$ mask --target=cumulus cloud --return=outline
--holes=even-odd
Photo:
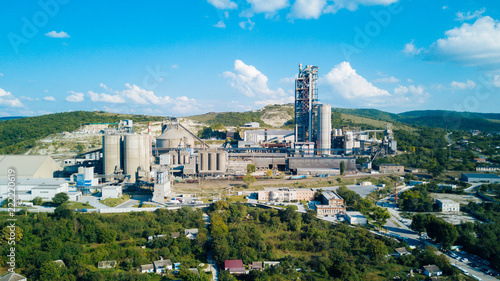
[[[45,101],[49,101],[52,102],[57,100],[52,96],[45,96],[47,97],[44,97],[41,99]]]
[[[70,95],[66,96],[65,100],[68,102],[72,102],[75,103],[84,101],[84,95],[85,94],[72,91],[69,91]]]
[[[450,84],[452,89],[462,90],[469,89],[474,89],[477,85],[474,81],[468,80],[465,82],[460,82],[454,81]]]
[[[288,0],[247,0],[247,2],[251,4],[252,8],[252,10],[256,13],[267,13],[272,14],[279,10],[280,10],[289,6],[289,4]]]
[[[24,106],[19,99],[14,96],[9,92],[5,91],[4,89],[0,88],[0,105],[4,105],[10,107],[24,107]]]
[[[126,102],[122,96],[118,95],[112,95],[104,93],[99,94],[92,91],[88,91],[88,95],[90,96],[92,102],[97,102],[116,103],[124,103]]]
[[[396,83],[400,82],[400,79],[395,78],[394,76],[389,76],[391,77],[384,77],[373,80],[373,82],[378,83]]]
[[[440,39],[433,45],[433,49],[436,59],[452,61],[471,66],[500,64],[500,26],[499,22],[490,17],[486,16],[478,19],[472,24],[464,23],[460,26],[445,32],[445,38]]]
[[[208,0],[208,3],[212,5],[218,9],[234,9],[238,8],[238,5],[236,3],[229,0]]]
[[[254,22],[253,22],[249,19],[247,19],[247,21],[240,22],[239,25],[242,29],[248,30],[252,30],[255,24]]]
[[[224,22],[225,21],[220,20],[219,22],[214,25],[214,27],[219,28],[226,28],[226,26]]]
[[[131,85],[128,83],[125,85],[127,89],[121,92],[121,94],[129,99],[136,104],[155,104],[157,105],[171,103],[172,101],[170,97],[168,96],[163,97],[155,95],[153,91],[149,91],[140,87],[136,85]]]
[[[318,19],[322,14],[327,3],[327,0],[296,0],[291,9],[291,13],[289,16],[300,19]]]
[[[336,66],[327,74],[320,79],[319,83],[330,86],[333,93],[339,95],[347,100],[354,102],[358,105],[365,106],[408,106],[423,103],[430,96],[422,86],[409,85],[408,87],[400,85],[394,89],[393,94],[386,90],[378,88],[357,73],[348,62],[343,62]]]
[[[29,101],[39,101],[39,100],[38,98],[34,98],[25,96],[20,96],[19,99]]]
[[[52,31],[45,34],[45,36],[52,38],[68,38],[70,37],[67,32],[62,31],[58,32],[54,31]]]
[[[357,10],[359,6],[371,6],[382,5],[386,6],[397,2],[400,0],[333,0],[334,3],[325,8],[325,12],[329,12],[334,13],[341,9],[348,9],[349,11],[353,11]]]
[[[415,46],[413,40],[412,42],[405,44],[405,48],[403,49],[403,53],[404,53],[408,56],[412,56],[419,55],[423,50],[423,48],[418,48]]]
[[[291,95],[287,95],[283,89],[279,88],[275,90],[271,90],[267,85],[268,77],[251,65],[246,64],[240,60],[235,60],[234,65],[234,72],[229,71],[223,72],[223,77],[224,77],[230,80],[230,85],[239,92],[245,96],[255,98],[255,104],[273,104],[288,103],[294,100]]]
[[[323,77],[321,82],[330,86],[334,92],[349,100],[364,99],[364,98],[368,99],[378,97],[390,96],[389,92],[378,88],[361,76],[357,74],[355,70],[351,67],[350,63],[344,61],[330,70],[330,72]]]
[[[485,12],[485,8],[481,8],[483,9],[477,10],[476,10],[472,15],[470,11],[465,14],[466,13],[460,12],[460,11],[456,13],[456,17],[455,20],[460,21],[464,21],[473,19],[481,17],[484,12]]]

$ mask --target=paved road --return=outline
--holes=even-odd
[[[213,255],[212,250],[209,250],[207,254],[207,260],[210,270],[212,273],[212,280],[217,281],[218,281],[219,274],[219,270],[213,258]],[[205,222],[205,223],[207,230],[210,223],[210,216],[206,213],[204,213],[203,215]],[[211,241],[211,238],[210,231],[208,231],[208,240]]]
[[[139,205],[141,201],[142,202],[146,203],[150,202],[151,204],[157,205],[151,202],[150,201],[151,197],[152,196],[140,195],[133,195],[132,198],[125,202],[115,207],[116,208],[130,208],[134,206],[135,205]]]
[[[101,197],[91,196],[82,196],[79,202],[87,202],[92,206],[97,209],[105,209],[112,208],[99,202],[99,198]]]

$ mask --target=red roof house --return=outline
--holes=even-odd
[[[225,271],[229,271],[231,275],[232,274],[245,274],[246,272],[245,268],[243,265],[243,264],[242,260],[225,260],[224,265]]]

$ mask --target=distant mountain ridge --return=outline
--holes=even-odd
[[[27,118],[23,116],[8,116],[6,117],[0,117],[0,121],[5,121],[18,119]]]
[[[485,113],[463,112],[440,110],[418,110],[405,112],[398,114],[391,113],[376,109],[366,109],[332,108],[333,113],[337,112],[342,114],[361,117],[385,122],[432,127],[454,130],[479,130],[485,132],[500,132],[500,114],[494,113]],[[210,125],[220,123],[226,126],[242,126],[248,122],[258,122],[263,126],[269,125],[263,117],[269,112],[275,113],[281,111],[283,112],[283,116],[288,118],[288,120],[283,120],[283,124],[290,124],[293,120],[293,104],[288,104],[284,105],[269,105],[259,110],[246,112],[234,112],[210,113],[187,117]]]

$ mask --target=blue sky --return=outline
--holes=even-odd
[[[260,108],[267,104],[289,103],[293,101],[294,81],[299,63],[317,65],[319,69],[319,99],[335,107],[374,108],[396,113],[422,109],[435,109],[500,113],[500,5],[497,1],[407,0],[254,0],[112,1],[40,0],[36,1],[1,1],[0,10],[0,116],[37,115],[74,110],[102,110],[112,112],[177,116],[183,116],[215,111],[246,111]]]

